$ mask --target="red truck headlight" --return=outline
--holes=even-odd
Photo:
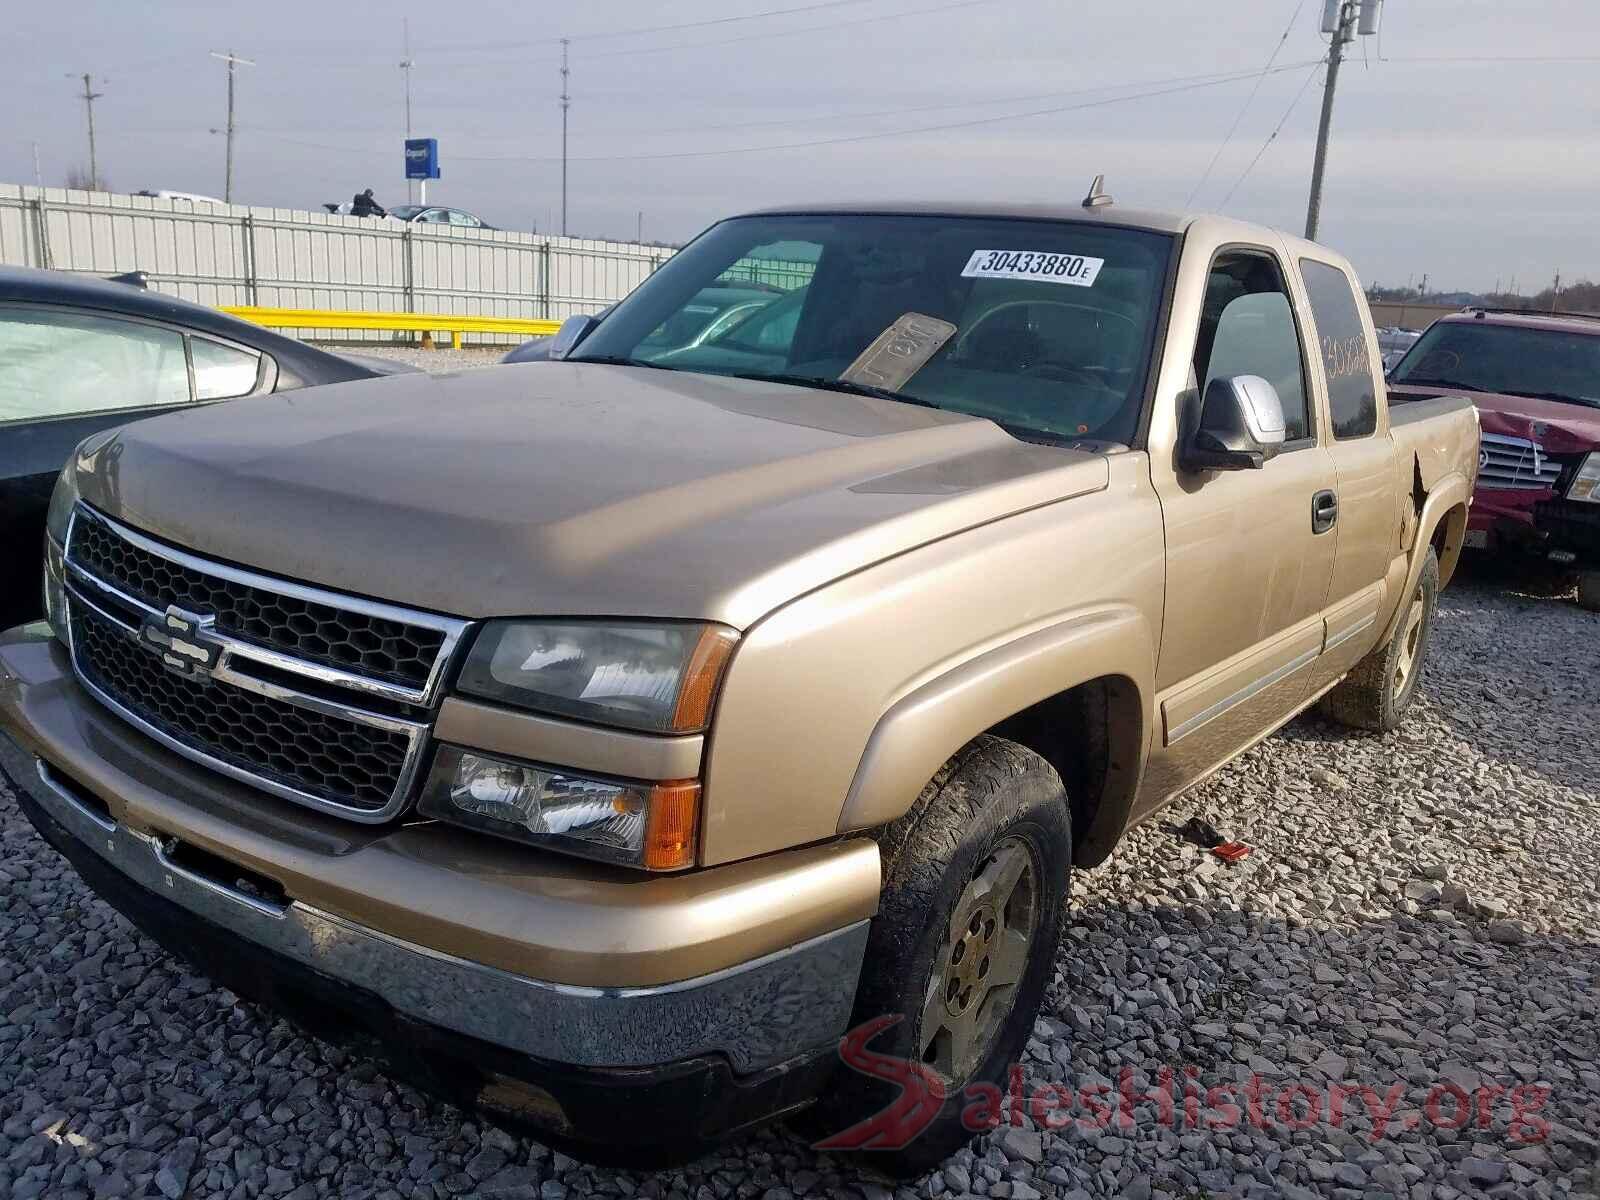
[[[1568,489],[1567,498],[1571,500],[1595,503],[1600,503],[1600,451],[1590,452],[1580,465]]]

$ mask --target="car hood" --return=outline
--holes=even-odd
[[[87,502],[136,528],[208,556],[349,592],[465,617],[517,615],[606,615],[713,619],[741,628],[797,595],[893,555],[1022,510],[1105,488],[1109,469],[1102,455],[1019,442],[990,421],[873,398],[696,374],[577,363],[547,363],[359,381],[187,411],[124,427],[76,457],[79,485]]]
[[[1389,390],[1399,398],[1419,399],[1443,394],[1464,395],[1478,408],[1483,432],[1534,440],[1550,454],[1579,453],[1600,448],[1600,410],[1569,403],[1499,393],[1461,392],[1433,387],[1394,385]]]

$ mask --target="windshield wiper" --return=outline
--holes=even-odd
[[[938,409],[942,407],[933,402],[893,390],[836,378],[780,373],[736,373],[731,377],[756,381],[789,384],[889,400],[922,407]]]
[[[1475,392],[1482,392],[1488,390],[1478,385],[1454,380],[1445,379],[1407,376],[1407,377],[1393,380],[1394,384],[1400,386],[1416,386],[1449,388]]]
[[[648,360],[619,355],[605,355],[589,357],[574,357],[567,360],[571,362],[604,365],[612,365],[636,367],[671,371],[679,369],[656,362]]]

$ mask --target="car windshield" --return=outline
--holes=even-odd
[[[410,220],[423,211],[421,206],[405,204],[391,207],[388,211],[391,216],[404,220]]]
[[[1457,388],[1463,390],[1529,396],[1600,408],[1600,324],[1594,334],[1477,321],[1440,321],[1429,328],[1392,371],[1391,381],[1397,384]]]
[[[1091,222],[856,214],[747,217],[721,222],[669,261],[601,323],[570,358],[864,391],[883,376],[851,369],[860,355],[902,317],[934,331],[923,347],[926,363],[879,392],[912,402],[987,417],[1024,437],[1128,443],[1133,439],[1139,420],[1172,239],[1167,235]]]

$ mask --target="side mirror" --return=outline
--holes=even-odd
[[[1203,396],[1198,424],[1184,442],[1179,464],[1186,470],[1226,470],[1259,469],[1277,454],[1285,440],[1286,426],[1281,400],[1271,383],[1257,375],[1212,379]]]
[[[582,314],[568,317],[562,323],[549,345],[548,358],[553,361],[563,360],[585,339],[598,323],[598,318],[592,315]]]

